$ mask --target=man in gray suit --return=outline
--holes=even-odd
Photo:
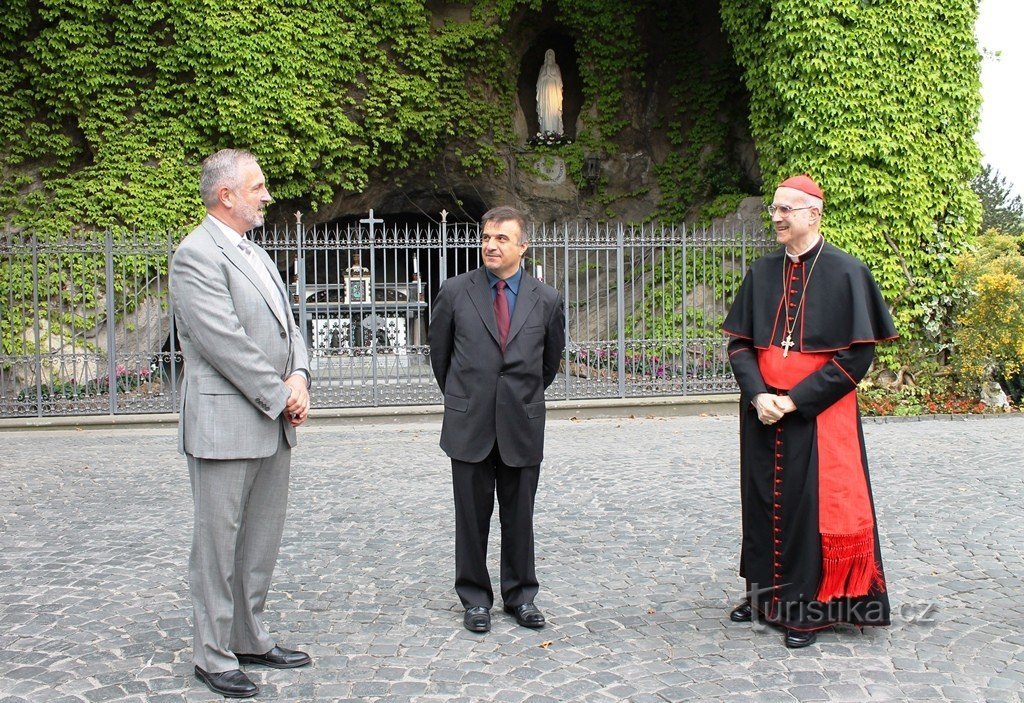
[[[504,609],[523,627],[542,628],[546,619],[533,602],[539,588],[534,566],[533,513],[544,440],[545,410],[544,392],[556,375],[565,345],[564,305],[560,294],[522,269],[521,263],[528,246],[525,219],[517,209],[498,206],[483,215],[481,255],[485,266],[445,281],[434,302],[429,331],[431,366],[444,397],[444,416],[440,446],[451,457],[456,515],[456,590],[465,609],[464,626],[472,632],[488,632],[494,596],[486,564],[489,527],[497,491],[501,529],[500,586]]]
[[[309,408],[307,350],[287,305],[286,291],[275,266],[265,251],[246,237],[247,230],[263,225],[263,209],[272,201],[256,158],[246,151],[224,149],[204,160],[199,189],[209,216],[179,244],[170,264],[170,285],[177,328],[185,360],[179,428],[179,451],[186,454],[194,501],[194,523],[190,565],[190,585],[193,602],[195,675],[214,692],[229,697],[252,697],[259,689],[239,668],[240,663],[291,669],[311,663],[308,654],[279,647],[260,621],[282,537],[288,493],[291,449],[296,443],[296,427],[305,422]]]

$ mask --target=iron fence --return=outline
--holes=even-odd
[[[565,298],[568,342],[561,371],[547,394],[549,399],[624,398],[715,393],[736,390],[719,325],[749,262],[774,245],[763,228],[695,228],[679,225],[572,222],[531,227],[525,264],[531,272],[560,290]],[[167,288],[167,264],[177,240],[173,235],[105,234],[100,241],[7,235],[0,242],[2,353],[0,357],[0,417],[175,412],[178,407],[177,387],[182,365]],[[444,212],[436,223],[387,224],[372,213],[348,225],[264,229],[252,234],[274,259],[292,297],[292,309],[309,349],[315,408],[435,404],[442,400],[430,373],[427,333],[431,303],[445,279],[479,266],[479,229],[476,223],[448,223]]]

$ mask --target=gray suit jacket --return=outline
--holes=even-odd
[[[179,338],[185,360],[179,427],[179,451],[207,459],[238,459],[268,457],[278,449],[282,425],[290,447],[296,445],[295,431],[282,414],[290,393],[283,380],[299,369],[309,370],[306,347],[289,310],[283,324],[274,311],[271,300],[240,250],[232,245],[209,216],[179,244],[170,264],[170,288]],[[286,290],[271,259],[259,246],[252,246],[271,273],[285,301]]]
[[[435,299],[429,329],[430,357],[433,371],[444,397],[444,416],[440,445],[449,457],[466,462],[482,462],[497,443],[503,461],[510,466],[530,466],[540,464],[543,454],[545,415],[544,391],[556,375],[565,345],[565,323],[562,297],[557,291],[524,271],[512,318],[504,356],[500,348],[491,292],[485,268],[478,269],[445,281]]]

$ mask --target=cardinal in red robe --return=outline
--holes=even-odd
[[[747,599],[730,613],[731,620],[742,623],[756,617],[783,628],[787,647],[802,647],[814,643],[817,631],[842,622],[858,625],[889,626],[891,617],[855,387],[871,367],[875,344],[898,337],[887,306],[868,268],[861,261],[826,241],[819,232],[825,193],[809,176],[800,175],[781,182],[769,208],[780,249],[753,262],[722,326],[729,338],[728,353],[740,390],[742,537],[740,575],[746,580]]]

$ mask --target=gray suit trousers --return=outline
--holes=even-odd
[[[259,618],[264,608],[280,546],[287,504],[290,468],[290,448],[282,436],[276,454],[261,459],[213,460],[187,455],[195,512],[193,539],[190,558],[190,585],[193,603],[194,631],[194,664],[209,672],[221,672],[240,668],[235,653],[265,653],[276,645]]]

